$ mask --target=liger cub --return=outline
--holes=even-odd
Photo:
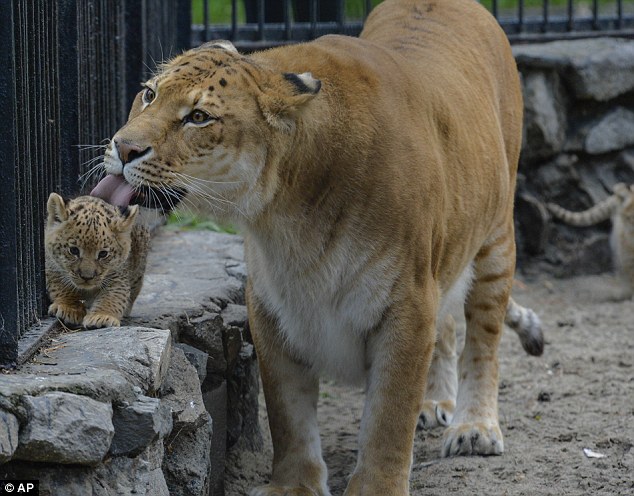
[[[142,190],[145,198],[181,199],[239,226],[244,236],[248,278],[246,294],[250,325],[257,353],[274,449],[271,482],[253,489],[252,496],[329,496],[327,469],[322,457],[316,411],[320,375],[366,386],[366,402],[360,426],[358,458],[344,496],[404,496],[408,494],[413,442],[424,399],[456,401],[450,419],[437,410],[445,424],[442,455],[499,455],[505,447],[498,418],[498,345],[506,317],[515,269],[513,203],[520,146],[523,105],[517,69],[506,34],[483,6],[472,0],[383,0],[369,16],[359,38],[335,35],[245,55],[227,41],[214,41],[176,56],[161,67],[135,99],[127,123],[114,134],[103,159],[108,177],[95,188],[95,196],[127,198]],[[466,339],[459,361],[449,357],[451,346],[440,348],[448,316],[459,308],[466,318]],[[448,381],[447,387],[427,384],[431,373]],[[521,318],[513,311],[509,322],[520,324]],[[435,348],[441,363],[433,364]]]
[[[631,297],[634,292],[634,185],[627,185],[623,183],[616,183],[613,188],[613,194],[587,210],[579,212],[569,211],[554,203],[549,203],[548,207],[551,213],[558,219],[573,226],[584,227],[595,225],[608,219],[612,220],[612,228],[610,238],[610,243],[613,259],[617,274],[621,280],[627,291],[626,297]]]
[[[45,250],[46,284],[51,303],[48,310],[49,314],[72,326],[81,325],[87,328],[119,326],[122,317],[128,315],[142,287],[150,236],[147,228],[137,221],[139,206],[118,208],[98,198],[87,196],[66,200],[56,193],[50,193],[47,205],[47,222],[45,230]]]

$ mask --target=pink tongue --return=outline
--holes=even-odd
[[[135,192],[131,185],[125,181],[122,175],[108,175],[99,182],[95,188],[91,191],[90,195],[98,197],[116,206],[128,206]]]

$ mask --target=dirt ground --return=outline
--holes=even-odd
[[[416,436],[410,488],[412,495],[634,495],[634,304],[633,300],[613,301],[616,292],[614,281],[609,275],[557,280],[542,277],[529,283],[517,283],[513,294],[517,301],[536,310],[543,321],[546,343],[543,356],[536,358],[525,355],[515,334],[509,330],[503,335],[500,353],[499,417],[505,443],[503,456],[440,458],[442,427],[432,431],[419,431]],[[333,495],[341,495],[355,464],[357,434],[363,402],[363,392],[324,381],[321,392],[319,415],[324,455],[329,471],[329,483]],[[248,494],[249,489],[268,480],[272,455],[266,414],[261,396],[261,424],[265,439],[265,449],[257,453],[235,450],[229,455],[226,477],[226,496]],[[606,457],[592,458],[584,454],[585,447]]]

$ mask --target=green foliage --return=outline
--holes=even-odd
[[[166,228],[172,230],[206,230],[216,232],[232,234],[237,234],[237,230],[232,226],[224,226],[210,219],[201,218],[194,215],[189,215],[179,214],[172,212],[168,218]]]
[[[194,24],[203,24],[204,20],[204,2],[207,1],[209,12],[210,24],[227,24],[231,23],[232,0],[192,0],[192,20]],[[345,18],[348,20],[358,20],[363,18],[366,0],[347,0],[344,2],[345,10]],[[246,22],[246,17],[244,4],[244,0],[237,0],[236,3],[238,10],[238,23],[242,23]],[[379,4],[382,0],[371,0],[370,2],[373,8]],[[281,0],[267,0],[270,1],[283,1]],[[296,0],[299,1],[309,1],[307,0]]]

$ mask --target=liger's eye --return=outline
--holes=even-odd
[[[80,255],[80,251],[78,247],[73,246],[68,249],[70,250],[68,250],[71,255],[78,256]]]
[[[200,109],[196,109],[186,116],[185,121],[190,122],[196,124],[201,124],[207,122],[213,118],[210,115]]]
[[[105,250],[100,250],[98,254],[98,259],[104,259],[108,257],[109,253],[109,252]]]
[[[156,94],[154,90],[148,87],[149,88],[146,88],[143,94],[143,101],[147,104],[151,103],[156,98]]]

